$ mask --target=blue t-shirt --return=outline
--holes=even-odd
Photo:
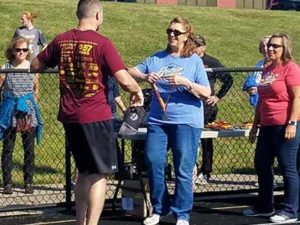
[[[154,93],[152,100],[148,119],[148,123],[152,123],[180,124],[186,124],[196,128],[203,128],[204,125],[203,120],[203,104],[201,100],[193,95],[183,86],[176,86],[168,84],[164,78],[156,82],[160,94],[167,106],[166,114],[165,116],[160,106],[157,97]],[[185,77],[194,83],[206,86],[209,86],[209,82],[207,76],[202,60],[198,55],[194,54],[192,56],[184,58],[170,55],[167,51],[160,51],[149,57],[143,62],[137,65],[136,68],[141,72],[147,74],[153,72],[160,74],[162,77],[170,75],[179,75]]]

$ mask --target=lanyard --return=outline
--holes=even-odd
[[[167,116],[166,113],[168,105],[171,95],[171,92],[168,96],[166,100],[166,102],[164,102],[163,98],[162,98],[158,89],[155,83],[153,83],[152,86],[157,97],[159,102],[159,104],[164,114],[163,116],[163,120],[167,120]]]

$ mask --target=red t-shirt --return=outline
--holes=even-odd
[[[50,67],[54,67],[58,65],[60,80],[60,106],[58,118],[61,122],[68,123],[80,123],[80,124],[107,120],[112,118],[111,110],[107,100],[107,78],[108,74],[114,74],[118,71],[126,68],[118,52],[110,40],[96,32],[91,30],[85,31],[81,31],[77,29],[73,29],[59,35],[49,44],[45,50],[38,55],[39,61]]]
[[[300,69],[298,65],[294,62],[290,61],[286,65],[282,64],[274,68],[272,65],[269,66],[264,69],[262,74],[262,78],[258,86],[258,92],[260,99],[261,103],[259,107],[260,119],[260,124],[264,126],[275,125],[283,125],[287,123],[289,119],[291,110],[292,102],[291,92],[292,87],[296,86],[300,86]],[[297,119],[300,120],[300,115]]]

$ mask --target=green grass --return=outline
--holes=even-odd
[[[166,44],[166,37],[165,30],[172,18],[177,15],[189,18],[194,27],[196,33],[204,34],[207,39],[208,53],[219,58],[222,63],[229,67],[252,67],[260,56],[258,52],[258,42],[262,36],[276,32],[286,32],[293,38],[296,51],[296,58],[300,61],[300,44],[296,41],[300,39],[300,32],[297,28],[300,21],[300,16],[299,12],[289,11],[275,11],[244,9],[225,9],[210,7],[182,6],[168,6],[128,3],[104,2],[104,22],[100,32],[113,40],[128,66],[132,66],[159,49],[165,48]],[[20,24],[19,17],[20,13],[25,10],[36,12],[38,16],[35,21],[35,25],[43,31],[49,41],[57,34],[62,32],[77,25],[77,20],[75,16],[75,2],[70,0],[24,0],[20,1],[14,0],[0,0],[0,8],[1,12],[0,19],[2,26],[2,30],[0,44],[0,51],[3,52],[11,38],[16,27]],[[0,63],[6,61],[1,53]]]
[[[135,65],[157,50],[164,49],[167,41],[165,31],[171,19],[178,15],[189,18],[194,27],[195,33],[204,35],[207,39],[208,53],[218,58],[226,67],[253,67],[256,61],[261,57],[258,51],[258,42],[262,36],[276,32],[287,32],[294,41],[296,59],[300,61],[300,31],[298,27],[300,20],[300,12],[286,11],[280,11],[224,9],[208,7],[182,6],[168,6],[126,3],[104,2],[104,22],[100,32],[109,37],[115,43],[128,67]],[[66,0],[0,0],[1,37],[0,42],[0,64],[5,63],[4,52],[15,30],[20,24],[19,18],[22,11],[27,10],[37,13],[38,17],[35,21],[35,26],[43,31],[48,41],[51,41],[54,36],[70,28],[76,27],[77,21],[75,14],[76,1]],[[41,89],[40,104],[45,126],[42,144],[36,147],[36,164],[37,168],[34,183],[64,182],[64,136],[62,126],[56,119],[59,95],[57,77],[53,76],[41,76]],[[215,160],[218,164],[215,172],[226,173],[232,171],[233,167],[237,170],[243,170],[243,168],[252,168],[253,146],[248,144],[245,140],[224,139],[216,141],[216,153]],[[224,119],[234,123],[238,123],[251,120],[254,111],[248,104],[247,95],[241,91],[241,85],[247,73],[234,74],[234,85],[230,92],[222,101],[219,106],[219,119]],[[15,170],[14,174],[17,183],[21,183],[22,151],[20,142],[17,143],[15,155]],[[242,157],[244,161],[239,164],[235,163],[236,158]]]

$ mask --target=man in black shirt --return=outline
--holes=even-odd
[[[211,123],[216,120],[218,109],[217,104],[223,96],[224,97],[229,90],[233,83],[233,79],[229,72],[207,72],[208,77],[211,89],[211,95],[206,101],[204,107],[204,120],[205,124]],[[202,163],[201,167],[197,173],[198,177],[196,182],[208,182],[210,178],[210,173],[212,172],[213,154],[213,139],[201,139],[202,151]],[[205,53],[206,49],[206,41],[202,35],[195,36],[196,52],[199,55],[203,61],[205,68],[221,68],[225,67],[219,62],[219,60]],[[218,79],[222,84],[220,89],[216,92],[215,88],[215,84]]]

